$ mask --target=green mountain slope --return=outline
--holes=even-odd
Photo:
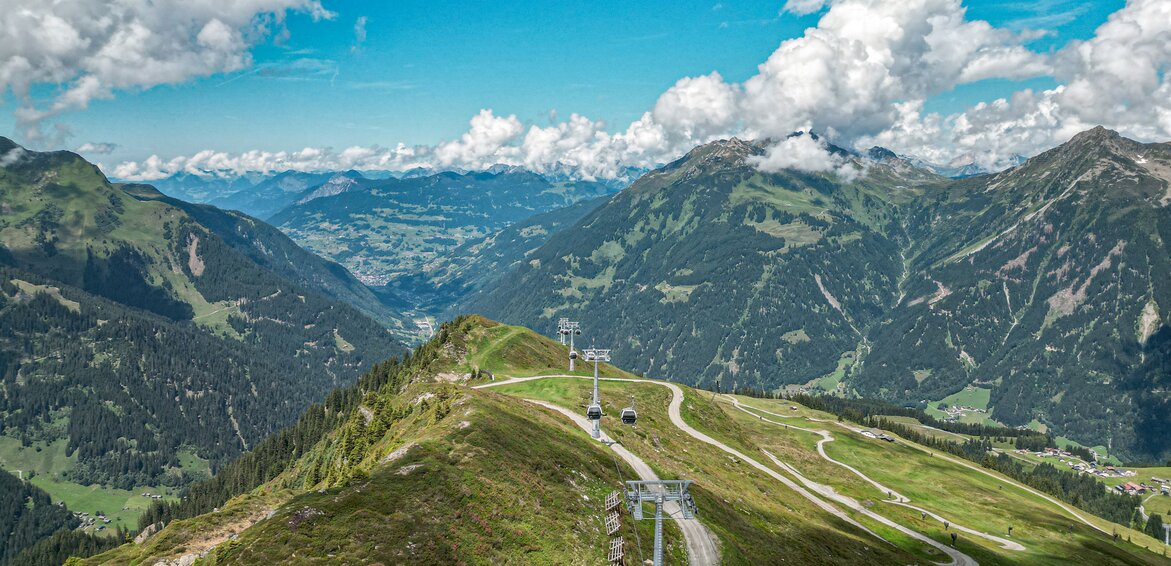
[[[843,354],[854,351],[863,332],[895,302],[903,267],[898,256],[904,236],[895,205],[917,193],[919,184],[938,178],[880,163],[859,181],[844,186],[830,176],[787,172],[763,175],[749,161],[763,152],[763,146],[733,139],[697,148],[677,162],[645,176],[572,227],[555,235],[525,263],[500,281],[497,287],[461,307],[545,329],[563,315],[582,322],[601,343],[614,348],[629,366],[652,376],[673,375],[692,383],[804,383],[833,372]]]
[[[783,387],[882,397],[910,404],[939,403],[970,386],[990,394],[991,418],[1008,425],[1042,425],[1088,445],[1102,445],[1124,456],[1152,458],[1171,455],[1171,446],[1156,431],[1171,427],[1166,377],[1167,286],[1171,276],[1167,250],[1170,170],[1167,144],[1139,144],[1098,128],[1006,172],[956,181],[935,177],[876,147],[866,158],[845,157],[868,166],[856,179],[791,171],[763,175],[749,162],[762,146],[733,140],[701,146],[677,162],[649,174],[528,256],[529,261],[455,308],[546,329],[562,315],[580,321],[638,371],[687,382]]]
[[[853,384],[864,394],[902,400],[937,399],[971,385],[990,389],[991,418],[1016,427],[1036,420],[1069,437],[1107,446],[1124,454],[1156,456],[1171,453],[1171,442],[1160,431],[1171,425],[1168,393],[1166,331],[1171,301],[1171,252],[1166,243],[1171,235],[1171,144],[1140,144],[1098,127],[1007,172],[958,182],[922,203],[911,224],[918,226],[904,298],[887,316],[891,320],[871,333],[872,352]]]
[[[415,329],[405,323],[400,312],[390,309],[384,301],[393,301],[392,297],[381,299],[343,267],[306,251],[274,227],[242,213],[223,210],[210,205],[194,204],[166,197],[146,185],[120,185],[119,187],[141,200],[158,200],[183,211],[201,225],[213,233],[229,247],[260,267],[294,284],[317,291],[355,307],[360,311],[391,329],[396,335],[410,337]]]
[[[590,395],[590,380],[543,375],[563,373],[565,348],[524,328],[504,326],[472,315],[443,325],[435,339],[405,358],[380,364],[353,388],[341,390],[303,416],[296,426],[268,440],[209,482],[195,486],[182,502],[159,508],[147,520],[165,519],[169,523],[146,538],[84,561],[91,564],[155,563],[160,560],[200,560],[202,564],[300,563],[603,563],[610,538],[604,529],[604,497],[636,472],[606,444],[596,442],[558,410],[522,400],[535,400],[578,414]],[[720,564],[925,564],[943,562],[942,549],[984,564],[1064,564],[1070,555],[1095,564],[1160,564],[1166,560],[1144,549],[1155,541],[1125,527],[1070,510],[995,472],[986,472],[911,441],[883,442],[826,413],[787,402],[735,398],[754,410],[734,407],[731,397],[680,387],[677,416],[672,415],[672,386],[635,378],[606,365],[601,374],[629,380],[602,383],[604,432],[664,478],[690,478],[705,536],[714,537]],[[628,563],[650,557],[650,521],[638,523],[620,509],[617,535],[625,538]],[[686,563],[685,537],[675,521],[666,522],[667,563]],[[615,410],[633,396],[640,420],[634,428],[616,423]],[[910,498],[911,508],[892,501],[869,474]],[[939,520],[922,518],[919,509],[951,518],[950,531]],[[704,441],[679,427],[677,417],[708,439]],[[948,546],[951,531],[961,533],[955,551]],[[1128,538],[1112,543],[1111,527]],[[1011,541],[1002,537],[1008,525],[1015,526]],[[505,381],[516,374],[536,379]],[[831,458],[848,461],[854,472]]]
[[[32,485],[23,482],[15,475],[0,470],[0,564],[5,564],[26,549],[59,529],[68,529],[76,527],[80,522],[64,507],[53,505],[49,495]]]
[[[384,327],[338,298],[361,303],[361,287],[343,270],[299,249],[276,231],[249,218],[167,199],[147,188],[111,185],[94,167],[72,153],[22,152],[20,158],[0,169],[0,424],[0,464],[7,469],[39,468],[38,485],[61,500],[81,492],[75,486],[95,484],[99,489],[180,486],[219,467],[287,423],[326,391],[351,382],[373,362],[403,349]],[[34,450],[55,456],[37,465]],[[0,148],[16,149],[9,140],[0,140]]]

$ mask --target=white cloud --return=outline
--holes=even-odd
[[[360,51],[367,38],[367,31],[366,27],[368,19],[366,16],[361,16],[356,19],[354,26],[354,42],[351,48],[351,53],[356,53]]]
[[[1016,154],[1032,155],[1099,123],[1141,140],[1171,139],[1171,4],[1164,0],[1130,0],[1089,38],[1052,53],[1035,53],[1026,45],[1044,31],[1015,31],[968,19],[960,0],[790,0],[784,10],[800,14],[822,12],[817,25],[782,43],[751,77],[741,83],[729,83],[718,73],[682,78],[660,96],[653,107],[623,130],[611,131],[603,123],[577,114],[544,126],[524,124],[514,116],[483,109],[460,138],[432,146],[353,148],[344,151],[260,152],[236,155],[216,154],[121,164],[114,175],[154,175],[213,166],[228,171],[356,167],[402,169],[418,166],[477,169],[499,163],[525,166],[540,172],[570,167],[585,177],[614,177],[626,167],[650,167],[675,159],[695,145],[722,137],[769,138],[783,140],[758,161],[760,167],[771,170],[788,167],[811,171],[832,171],[845,176],[859,173],[808,136],[788,137],[793,131],[815,132],[834,145],[855,149],[877,145],[942,164],[967,158],[987,167],[1003,166]],[[1022,90],[1002,99],[986,101],[949,116],[926,112],[926,101],[964,84],[989,79],[1020,79],[1050,75],[1061,85],[1046,91]],[[57,28],[42,40],[45,51],[73,51],[88,36]],[[208,43],[232,46],[232,35],[208,31]],[[80,101],[93,97],[83,78],[72,79]],[[22,63],[12,58],[8,64],[16,68]],[[100,94],[103,81],[91,87]],[[50,64],[41,73],[54,73]]]
[[[16,147],[0,155],[0,167],[7,167],[21,160],[26,153],[24,149],[20,147]]]
[[[658,98],[652,114],[655,121],[667,130],[690,140],[707,141],[716,136],[723,135],[730,131],[737,120],[737,102],[739,94],[735,86],[724,82],[720,74],[715,72],[708,75],[682,78]]]
[[[471,119],[471,128],[457,140],[446,142],[436,147],[434,153],[437,165],[444,167],[465,167],[475,169],[487,167],[497,163],[510,161],[507,154],[512,153],[515,148],[507,145],[523,132],[524,126],[516,116],[498,117],[489,109],[485,109]]]
[[[81,145],[77,148],[77,152],[86,154],[103,155],[111,153],[118,147],[117,144],[105,142],[88,142]]]
[[[775,172],[785,169],[794,169],[807,172],[819,172],[830,171],[840,164],[840,160],[828,152],[824,141],[803,133],[791,136],[770,147],[765,155],[757,157],[751,157],[750,161],[757,165],[760,170],[768,172]]]
[[[116,91],[179,83],[195,78],[243,69],[251,64],[250,46],[271,35],[283,36],[283,21],[288,11],[304,11],[316,18],[333,17],[317,0],[62,0],[51,2],[40,0],[7,0],[0,14],[0,29],[4,30],[0,48],[0,94],[11,90],[21,103],[15,117],[26,141],[36,144],[46,140],[42,122],[68,111],[85,109],[92,100],[112,97]],[[37,105],[30,95],[33,86],[41,84],[60,85],[61,90],[48,105]]]
[[[783,136],[795,130],[811,129],[846,141],[890,127],[897,121],[894,104],[923,99],[948,90],[970,78],[990,78],[995,70],[1004,68],[995,62],[1010,57],[1027,64],[1013,69],[1015,78],[1044,69],[1042,57],[1028,52],[1009,31],[996,29],[985,22],[965,20],[965,10],[957,0],[907,0],[894,3],[880,0],[844,0],[832,3],[816,28],[807,29],[804,36],[785,41],[759,69],[760,73],[744,82],[743,112],[749,129],[766,136]],[[970,65],[975,69],[964,76]]]
[[[273,173],[289,170],[310,171],[358,169],[367,170],[396,170],[428,165],[431,163],[414,159],[417,148],[411,148],[400,144],[394,148],[368,147],[354,146],[338,151],[327,148],[305,148],[297,151],[285,152],[250,151],[237,154],[204,150],[193,155],[176,157],[169,160],[153,155],[140,162],[124,162],[112,168],[110,175],[118,179],[132,181],[153,181],[179,173],[232,177],[248,172]]]
[[[822,172],[836,172],[848,180],[853,180],[859,172],[858,168],[842,157],[830,152],[825,141],[806,133],[789,136],[768,148],[764,155],[749,157],[748,161],[764,172],[777,172],[787,169],[813,173]]]
[[[783,11],[799,15],[807,15],[821,10],[827,2],[826,0],[788,0],[784,6]]]
[[[1125,7],[1112,14],[1088,41],[1075,41],[1058,51],[1051,59],[1052,76],[1061,84],[1055,88],[1038,92],[1025,89],[1004,98],[982,102],[962,112],[944,117],[936,115],[919,116],[919,109],[904,119],[904,127],[893,127],[868,138],[896,151],[925,157],[934,154],[933,161],[941,162],[967,155],[985,167],[1004,167],[1015,154],[1031,155],[1065,141],[1077,133],[1100,124],[1139,140],[1164,141],[1171,137],[1171,43],[1171,4],[1160,0],[1131,0]]]

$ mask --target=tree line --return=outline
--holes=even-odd
[[[174,502],[156,501],[139,518],[139,530],[156,523],[167,523],[173,520],[188,518],[212,511],[237,495],[251,490],[273,479],[313,448],[321,440],[347,422],[364,399],[378,401],[372,397],[386,398],[402,390],[414,376],[427,374],[435,370],[433,365],[441,359],[446,345],[463,348],[464,330],[474,319],[470,316],[463,316],[443,324],[434,338],[411,352],[376,364],[353,385],[337,389],[330,393],[324,402],[310,406],[295,424],[280,431],[261,442],[253,449],[221,469],[213,478],[190,485],[179,500]],[[354,435],[349,452],[360,453],[363,440]],[[315,468],[314,472],[325,478],[326,472]],[[376,410],[380,404],[372,402]]]
[[[1141,497],[1118,494],[1092,476],[1064,471],[1047,462],[1034,466],[1028,466],[1004,452],[993,452],[991,439],[987,437],[969,439],[962,443],[945,440],[923,434],[904,424],[893,422],[880,416],[874,416],[863,419],[862,424],[882,428],[913,442],[958,456],[1005,475],[1015,480],[1110,521],[1121,524],[1129,524],[1141,501]]]

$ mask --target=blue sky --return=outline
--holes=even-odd
[[[337,15],[333,19],[315,21],[306,14],[290,14],[286,41],[263,41],[252,48],[253,66],[243,70],[154,87],[116,90],[112,99],[94,99],[85,110],[67,112],[58,117],[73,133],[66,143],[74,147],[86,142],[110,142],[118,145],[107,161],[188,154],[207,148],[234,153],[253,149],[294,150],[309,146],[341,148],[356,145],[432,144],[459,136],[479,109],[491,108],[499,115],[515,114],[524,124],[549,124],[552,111],[562,120],[574,111],[621,129],[655,105],[656,98],[681,78],[718,71],[729,83],[748,79],[783,40],[801,35],[804,29],[817,24],[819,13],[802,16],[781,12],[782,3],[737,1],[450,2],[434,1],[363,2],[323,0],[323,6]],[[983,19],[1000,28],[1049,30],[1049,34],[1027,44],[1033,51],[1055,51],[1072,39],[1087,39],[1123,1],[966,1],[968,19]],[[948,114],[1026,87],[1052,88],[1054,79],[1043,77],[1020,81],[993,79],[963,85],[927,100],[926,110]],[[8,91],[0,115],[0,130],[8,135],[16,130],[12,112],[20,102]],[[61,87],[42,83],[33,88],[34,99],[46,106]],[[354,25],[359,17],[365,17],[366,41],[358,43]]]

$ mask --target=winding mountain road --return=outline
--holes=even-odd
[[[776,480],[807,499],[822,509],[876,538],[888,543],[888,541],[847,514],[773,469],[729,446],[693,428],[684,421],[681,415],[681,408],[684,397],[682,389],[674,383],[640,379],[614,378],[601,378],[602,381],[611,381],[655,384],[668,388],[673,395],[668,407],[668,416],[674,426],[697,440],[716,447],[748,464]],[[953,548],[871,512],[867,510],[864,514],[913,538],[933,547],[949,556],[952,561],[941,564],[948,566],[978,566],[977,562],[969,556]],[[589,377],[560,374],[527,377],[511,378],[474,386],[478,389],[549,378],[568,378],[593,379]]]
[[[754,413],[749,410],[784,418],[794,418],[740,403],[738,399],[730,396],[723,396],[731,401],[734,407],[750,415],[759,417],[762,421],[822,436],[816,445],[819,455],[825,460],[848,470],[886,494],[890,494],[895,499],[883,499],[885,503],[898,505],[912,509],[932,518],[959,531],[994,542],[1006,550],[1025,551],[1025,547],[1017,542],[962,526],[931,511],[910,504],[910,499],[871,478],[855,468],[832,458],[824,451],[824,444],[835,440],[829,431],[818,429],[809,429],[771,420]],[[859,509],[855,500],[835,492],[832,487],[818,484],[807,479],[791,466],[776,459],[772,454],[765,452],[777,465],[781,466],[800,479],[809,487],[848,506],[864,512],[869,510]]]

